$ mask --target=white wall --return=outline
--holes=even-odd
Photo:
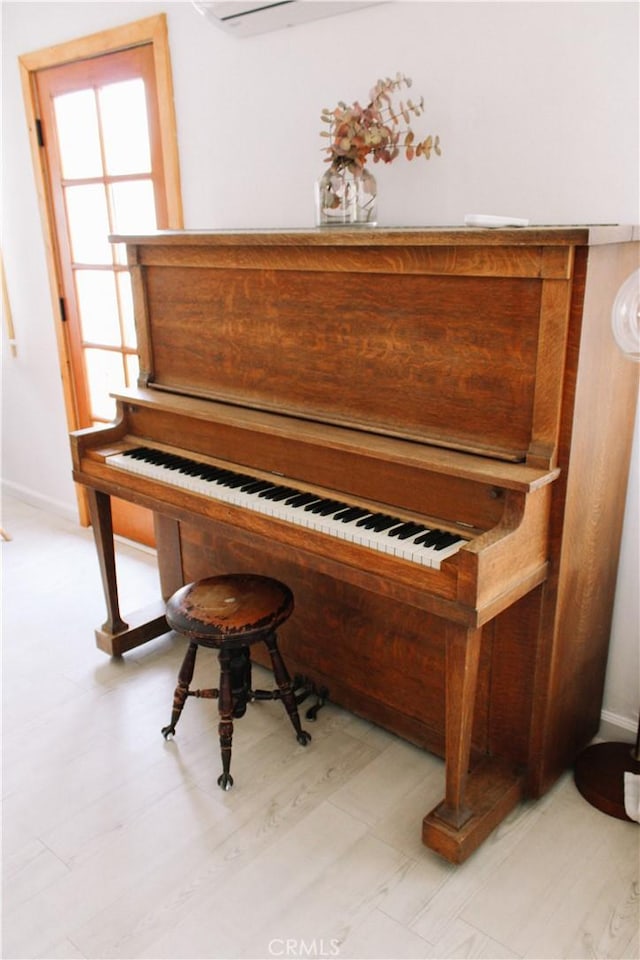
[[[365,99],[375,79],[401,71],[414,78],[413,91],[426,97],[427,113],[414,124],[417,133],[433,131],[442,136],[443,158],[373,167],[379,182],[379,222],[388,225],[460,225],[466,212],[493,212],[527,216],[535,223],[638,222],[638,4],[610,2],[394,2],[252,38],[237,39],[211,26],[187,3],[135,2],[3,3],[3,253],[17,336],[17,357],[3,351],[3,487],[20,496],[75,516],[75,503],[42,238],[16,56],[159,12],[167,12],[172,57],[186,227],[310,227],[313,223],[313,181],[322,171],[319,113],[342,100]],[[633,727],[640,697],[637,675],[637,573],[638,513],[634,495],[628,505],[604,716]],[[634,494],[637,490],[637,448],[634,457]]]

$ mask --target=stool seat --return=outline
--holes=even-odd
[[[282,699],[300,745],[306,745],[312,737],[301,727],[295,690],[277,644],[276,629],[289,618],[294,608],[293,594],[286,585],[272,578],[251,574],[227,574],[193,582],[177,590],[167,603],[166,619],[172,629],[189,640],[189,646],[181,666],[174,695],[171,722],[161,730],[166,740],[173,735],[187,697],[217,698],[219,707],[219,737],[223,769],[217,783],[227,791],[233,784],[230,768],[233,727],[233,719],[245,715],[247,703],[257,700]],[[220,688],[191,690],[190,685],[194,671],[198,646],[217,649],[220,668]],[[270,691],[252,689],[250,647],[260,641],[266,643],[278,688]]]
[[[261,640],[266,631],[273,631],[289,617],[295,607],[292,591],[284,584],[272,578],[249,574],[231,574],[204,579],[180,588],[168,601],[166,615],[170,627],[184,636],[198,639],[199,643],[219,647],[224,643],[246,644]]]

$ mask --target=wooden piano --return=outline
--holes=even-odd
[[[155,512],[161,587],[165,600],[181,583],[222,571],[256,571],[282,578],[296,595],[296,613],[282,633],[282,648],[291,668],[329,689],[331,700],[446,758],[444,800],[423,819],[423,841],[453,863],[463,861],[522,798],[540,796],[598,730],[637,391],[637,368],[618,351],[610,331],[610,310],[619,285],[638,265],[637,232],[625,227],[562,227],[501,230],[463,229],[174,232],[111,239],[126,245],[133,286],[140,361],[139,386],[117,395],[118,416],[113,425],[72,434],[73,477],[87,488],[109,616],[96,638],[102,650],[117,655],[167,630],[161,607],[123,619],[119,609],[110,510],[112,495],[149,507]]]

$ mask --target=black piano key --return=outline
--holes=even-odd
[[[398,525],[388,530],[388,537],[395,537],[404,539],[406,533],[407,537],[409,535],[407,531],[411,529],[413,525],[403,522],[398,521]]]
[[[172,470],[176,470],[180,465],[181,458],[174,456],[168,456],[161,459],[160,463],[161,462],[165,468]]]
[[[317,502],[308,504],[305,508],[306,511],[324,516],[328,516],[338,510],[346,507],[347,505],[342,502],[333,499],[325,498],[317,501]]]
[[[370,515],[370,511],[363,508],[351,507],[340,511],[335,514],[334,519],[339,520],[344,523],[348,523],[366,516]]]
[[[292,495],[296,492],[293,488],[285,486],[275,486],[270,490],[262,491],[259,496],[266,499],[276,501],[281,501]]]
[[[371,518],[365,518],[358,522],[358,526],[362,526],[366,529],[370,529],[376,532],[382,532],[399,525],[401,522],[398,518],[382,514],[378,514],[376,515],[372,515]]]
[[[405,540],[425,530],[425,526],[412,522],[407,522],[393,529],[389,533],[389,537],[396,537],[401,540]]]
[[[179,468],[179,472],[187,476],[196,477],[202,477],[203,473],[202,465],[194,462],[191,462],[187,465],[182,466]]]
[[[223,474],[222,469],[210,465],[202,464],[201,463],[199,471],[199,476],[206,480],[214,481]]]
[[[463,542],[464,538],[455,533],[434,529],[428,533],[417,537],[413,543],[427,547],[432,548],[436,551],[441,550],[448,546],[457,542]]]
[[[240,487],[242,492],[253,494],[270,489],[275,485],[273,482],[265,480],[255,480],[254,478],[253,482],[246,483]]]
[[[258,495],[261,498],[265,498],[270,499],[272,495],[278,492],[283,489],[283,486],[279,484],[274,484],[271,488],[260,492]]]
[[[436,529],[430,529],[425,533],[417,537],[414,543],[418,545],[422,545],[429,547],[436,543],[443,531]]]
[[[214,482],[222,486],[226,486],[228,481],[233,480],[236,474],[232,471],[226,470],[221,470],[215,478]]]
[[[438,540],[436,544],[434,544],[434,550],[437,551],[441,550],[450,545],[462,540],[463,538],[453,533],[445,532]]]
[[[165,464],[171,462],[171,455],[157,450],[149,450],[147,454],[144,459],[152,463],[161,464]]]
[[[286,499],[296,492],[295,491],[294,488],[288,487],[284,487],[283,489],[273,496],[268,498],[274,501],[279,502],[286,501]]]
[[[329,498],[320,498],[306,504],[304,508],[305,511],[315,513],[319,512],[325,505],[332,502]]]
[[[425,525],[415,523],[414,526],[414,531],[408,534],[406,538],[410,538],[426,532],[429,530]]]
[[[232,480],[235,475],[234,472],[227,469],[220,468],[216,474],[215,478],[215,482],[220,484],[224,486],[228,480]]]
[[[358,520],[356,524],[358,527],[362,527],[366,529],[373,529],[373,524],[377,521],[381,519],[384,515],[377,513],[371,513],[359,520]]]
[[[215,481],[218,485],[228,487],[230,483],[232,483],[235,477],[235,473],[232,471],[222,471],[218,476]]]
[[[222,470],[215,466],[203,463],[194,463],[193,474],[196,477],[200,477],[204,479],[213,479],[221,474]]]
[[[215,481],[218,477],[222,475],[224,471],[220,468],[212,466],[201,464],[198,475],[203,479],[211,481]]]
[[[296,508],[309,504],[321,499],[318,495],[306,492],[307,493],[297,493],[296,495],[292,496],[285,501],[286,505]]]
[[[332,516],[337,512],[345,508],[346,504],[342,502],[335,501],[327,503],[321,510],[315,511],[321,516],[327,517]]]
[[[242,487],[245,484],[253,482],[254,478],[248,475],[244,474],[235,474],[234,476],[225,482],[225,486],[233,489]]]

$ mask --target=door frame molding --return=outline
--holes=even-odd
[[[60,366],[67,423],[70,431],[80,428],[73,383],[70,350],[66,326],[61,313],[61,299],[63,295],[62,277],[54,216],[45,153],[39,142],[39,108],[36,87],[36,75],[38,71],[78,60],[100,56],[143,44],[151,44],[153,51],[167,206],[167,229],[180,229],[184,226],[175,109],[166,13],[150,17],[26,54],[18,57],[38,202],[43,229],[47,267]],[[77,488],[80,523],[89,524],[88,507],[83,492]]]

